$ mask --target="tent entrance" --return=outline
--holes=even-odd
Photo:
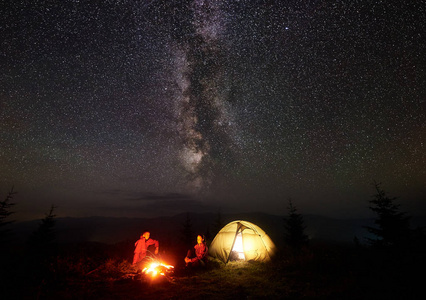
[[[234,246],[233,247],[231,251],[231,260],[245,260],[244,250],[243,245],[242,233],[240,232],[238,232],[235,238]]]

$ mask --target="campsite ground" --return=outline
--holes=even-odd
[[[208,268],[200,270],[185,270],[180,263],[183,257],[162,256],[168,262],[172,260],[177,269],[166,277],[153,278],[136,272],[129,263],[129,257],[124,257],[121,245],[87,244],[73,245],[49,262],[50,264],[38,269],[30,262],[23,264],[24,260],[15,256],[15,260],[9,260],[8,275],[1,278],[2,299],[183,299],[384,299],[417,299],[420,283],[413,270],[394,266],[386,268],[366,254],[363,249],[352,246],[326,243],[315,243],[308,249],[293,255],[284,249],[275,259],[267,263],[249,262],[232,262],[226,265],[213,260]]]

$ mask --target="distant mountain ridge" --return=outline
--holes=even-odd
[[[57,242],[82,242],[87,241],[113,244],[125,241],[136,241],[144,230],[149,230],[154,238],[161,239],[175,240],[180,238],[187,215],[184,213],[173,216],[149,218],[117,218],[111,217],[57,218],[55,227]],[[350,243],[357,237],[361,242],[369,235],[364,226],[374,226],[374,219],[353,219],[347,220],[337,219],[315,215],[303,215],[306,228],[305,233],[313,240],[323,240]],[[221,214],[222,226],[234,220],[245,220],[257,224],[268,234],[277,245],[281,244],[285,233],[284,224],[284,216],[280,216],[261,213],[244,213],[240,214]],[[194,234],[203,234],[210,233],[209,240],[214,238],[214,225],[217,221],[218,215],[214,213],[188,213]],[[29,221],[14,224],[12,229],[15,233],[18,242],[24,242],[32,232],[36,230],[40,221]],[[412,228],[426,225],[426,217],[412,218]]]

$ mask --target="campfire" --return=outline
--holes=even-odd
[[[158,276],[165,276],[170,275],[172,272],[173,274],[174,266],[170,265],[167,265],[160,262],[152,262],[142,270],[142,273],[147,275],[151,275],[152,279]]]

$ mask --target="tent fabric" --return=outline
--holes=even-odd
[[[239,220],[228,223],[222,228],[215,237],[209,248],[209,255],[218,259],[225,263],[227,263],[237,236],[240,232],[242,237],[243,250],[246,261],[267,261],[274,255],[276,248],[273,242],[267,234],[258,226],[247,221]]]

